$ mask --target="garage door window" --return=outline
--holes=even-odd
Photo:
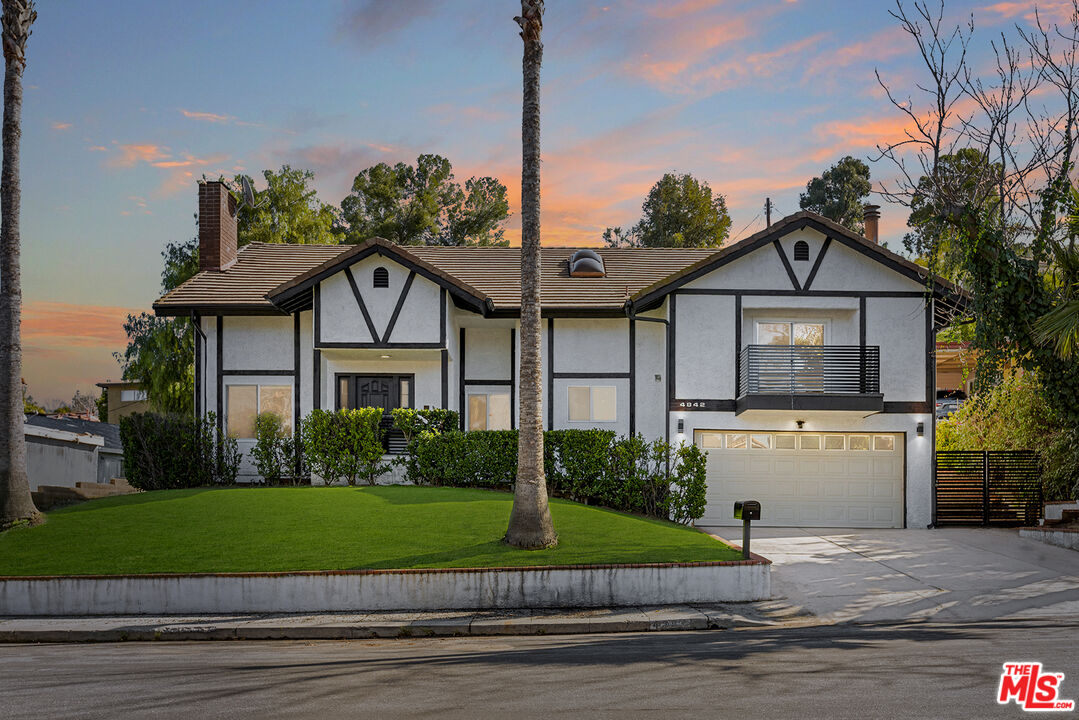
[[[744,434],[738,434],[728,433],[726,436],[726,445],[727,449],[745,449],[747,445],[747,436]]]
[[[870,437],[866,435],[851,435],[849,438],[849,449],[852,451],[868,451],[870,448]]]
[[[893,451],[894,449],[895,438],[891,435],[878,435],[874,437],[874,451]]]
[[[821,439],[819,435],[802,435],[800,439],[800,450],[821,450]]]
[[[845,436],[839,435],[826,435],[824,438],[824,450],[838,450],[840,451],[845,449]]]
[[[750,449],[771,449],[771,444],[772,436],[769,434],[754,434],[750,436]]]
[[[775,437],[775,445],[776,449],[785,450],[794,450],[797,446],[797,436],[793,435],[787,435],[777,434]]]

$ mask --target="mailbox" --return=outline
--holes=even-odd
[[[761,506],[758,501],[750,500],[746,501],[736,501],[734,505],[734,518],[746,521],[751,520],[761,520]]]

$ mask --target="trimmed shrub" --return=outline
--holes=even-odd
[[[226,437],[218,431],[215,413],[210,413],[201,419],[178,414],[136,413],[120,419],[120,427],[125,477],[134,488],[145,490],[188,488],[235,483],[242,455],[234,439]]]
[[[383,433],[380,427],[383,412],[381,408],[368,408],[344,409],[335,412],[324,410],[314,410],[303,419],[302,426],[302,440],[306,467],[323,478],[327,484],[343,480],[351,486],[360,478],[371,484],[390,467],[381,461],[384,453]]]
[[[611,446],[617,434],[613,431],[596,429],[582,430],[550,430],[544,433],[545,461],[547,481],[550,494],[579,501],[586,502],[591,498],[605,497],[610,495],[608,466],[611,455]]]
[[[674,452],[674,461],[671,471],[671,480],[667,502],[667,511],[670,518],[678,523],[687,523],[703,516],[706,504],[706,472],[707,458],[704,452],[696,445],[683,443]]]
[[[481,431],[437,433],[431,432],[421,433],[412,446],[414,452],[412,465],[408,467],[410,481],[419,484],[465,487],[510,488],[516,479],[518,431],[508,430],[503,431]]]
[[[298,442],[288,435],[282,417],[269,411],[258,415],[256,419],[256,443],[250,453],[258,471],[266,483],[278,484],[287,479],[294,482],[301,477],[301,469],[298,465]]]

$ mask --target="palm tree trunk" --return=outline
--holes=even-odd
[[[534,549],[549,547],[557,543],[548,505],[544,464],[542,397],[540,274],[540,70],[543,50],[541,40],[543,0],[522,0],[522,16],[515,19],[521,27],[524,44],[523,64],[522,169],[521,328],[519,390],[519,432],[518,467],[513,505],[505,542],[516,547]]]
[[[32,0],[3,0],[2,37],[5,65],[3,123],[2,131],[3,159],[0,171],[0,365],[4,373],[0,383],[0,530],[20,521],[38,522],[41,517],[32,500],[27,471],[22,398],[20,326],[21,303],[20,244],[19,221],[21,195],[19,172],[19,150],[21,131],[22,75],[25,64],[25,45],[36,14]]]

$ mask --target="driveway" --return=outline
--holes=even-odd
[[[753,530],[751,550],[773,560],[773,597],[832,622],[894,621],[922,619],[940,621],[977,621],[1010,618],[1079,618],[1079,552],[1020,538],[1016,530],[969,528],[882,530],[763,528]],[[740,544],[740,529],[726,527],[709,530]]]

